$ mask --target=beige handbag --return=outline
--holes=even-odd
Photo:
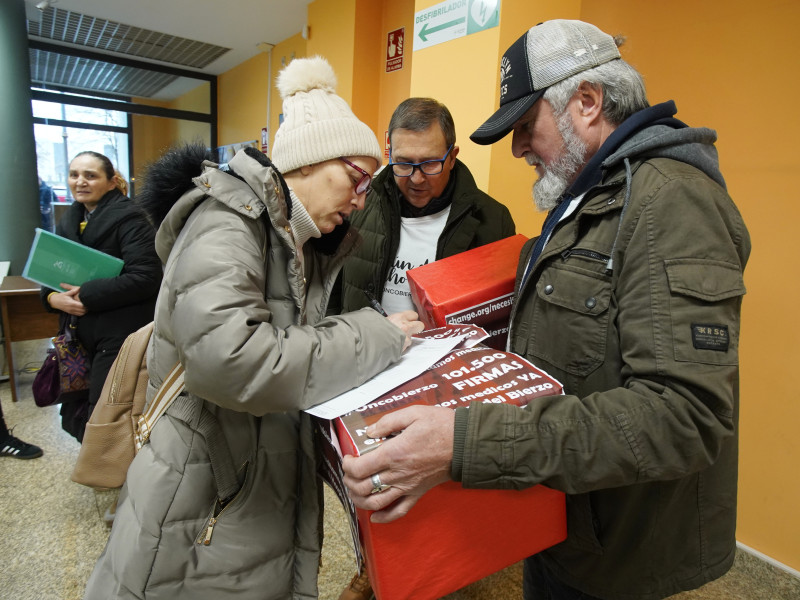
[[[184,388],[182,367],[179,362],[167,376],[150,406],[144,411],[148,378],[146,363],[146,352],[153,327],[152,321],[126,338],[111,368],[98,401],[87,424],[79,455],[71,476],[72,481],[90,487],[104,489],[121,487],[125,480],[128,469],[135,455],[148,438],[157,420]]]

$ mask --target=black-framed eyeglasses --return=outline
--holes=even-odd
[[[442,173],[444,164],[455,144],[451,144],[446,153],[442,159],[423,161],[419,163],[391,162],[391,152],[390,155],[390,161],[389,165],[392,169],[394,175],[400,177],[409,177],[413,175],[415,169],[419,169],[424,175],[436,175]]]
[[[364,170],[343,157],[338,157],[344,162],[362,175],[360,179],[356,183],[354,187],[356,194],[360,195],[368,190],[372,180],[372,176]]]

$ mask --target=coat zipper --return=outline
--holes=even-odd
[[[209,520],[208,525],[206,529],[204,538],[202,544],[207,546],[210,545],[210,541],[213,533],[213,529],[215,524],[217,520],[213,515]]]
[[[213,507],[204,527],[196,539],[196,544],[206,546],[210,545],[214,528],[218,520],[221,516],[231,505],[241,492],[241,488],[236,493],[223,503],[219,498],[215,498]],[[246,461],[242,468],[247,468],[248,464]]]
[[[230,504],[230,501],[222,508],[219,499],[215,499],[214,505],[205,525],[196,540],[197,544],[206,546],[210,545],[214,527],[222,513],[227,509]]]
[[[565,250],[561,254],[562,260],[567,260],[571,256],[580,256],[603,262],[607,262],[610,258],[610,256],[594,251],[575,248]]]

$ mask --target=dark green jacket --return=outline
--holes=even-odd
[[[639,132],[603,163],[602,180],[588,191],[579,209],[556,229],[525,283],[517,290],[509,335],[510,348],[564,383],[565,395],[540,399],[522,411],[513,406],[473,404],[469,410],[458,408],[453,476],[472,488],[524,488],[539,482],[567,493],[568,540],[544,552],[546,562],[560,580],[595,597],[624,600],[656,599],[699,586],[724,574],[733,563],[735,548],[739,401],[738,358],[741,301],[745,291],[742,274],[750,252],[750,238],[740,215],[707,159],[716,157],[712,130],[677,129],[659,125]],[[521,272],[531,251],[532,239],[522,251]]]
[[[385,168],[376,177],[366,199],[366,209],[352,213],[351,221],[363,238],[363,243],[346,261],[340,278],[343,312],[355,310],[368,305],[364,290],[369,288],[379,299],[399,245],[401,224],[399,194],[391,169]],[[457,160],[450,177],[455,177],[451,208],[446,225],[438,241],[436,256],[437,260],[514,235],[515,225],[508,209],[478,188],[468,168],[461,161]]]

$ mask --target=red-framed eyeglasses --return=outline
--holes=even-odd
[[[360,195],[367,191],[372,181],[372,176],[364,170],[343,157],[338,158],[361,174],[362,176],[355,185],[355,192]]]

